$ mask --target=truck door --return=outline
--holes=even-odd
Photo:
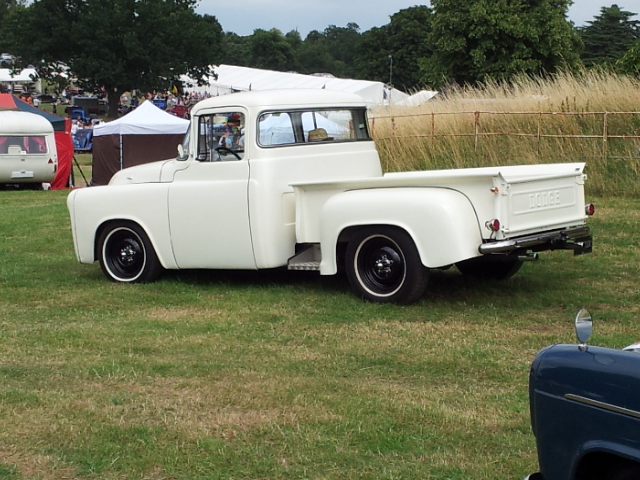
[[[248,198],[249,162],[244,150],[244,113],[236,111],[223,111],[200,116],[197,120],[197,138],[191,139],[190,148],[194,150],[186,168],[177,171],[169,188],[169,221],[175,258],[179,268],[246,269],[256,269],[250,230]]]

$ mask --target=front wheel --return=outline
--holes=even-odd
[[[131,283],[142,283],[154,281],[160,275],[162,267],[152,246],[145,232],[137,225],[127,222],[118,222],[110,225],[104,229],[100,236],[98,246],[100,266],[105,276],[112,281]]]
[[[382,303],[409,304],[416,302],[425,292],[429,276],[429,269],[423,266],[415,244],[410,236],[404,231],[396,228],[383,226],[366,228],[358,231],[350,241],[347,248],[345,264],[348,279],[355,293],[362,298],[371,302]]]

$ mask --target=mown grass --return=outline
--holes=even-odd
[[[535,446],[528,419],[527,376],[535,351],[552,342],[573,342],[572,317],[582,305],[590,308],[596,319],[593,343],[619,348],[639,339],[637,274],[640,200],[608,197],[597,199],[598,212],[591,222],[595,235],[594,254],[574,257],[568,252],[550,252],[506,282],[476,282],[460,276],[455,269],[433,273],[428,294],[415,306],[368,305],[352,296],[344,279],[292,272],[168,272],[157,284],[123,285],[107,282],[97,266],[80,265],[75,260],[63,192],[4,191],[0,196],[0,343],[0,479],[370,479],[491,479],[520,478],[536,469]]]
[[[522,77],[509,84],[489,84],[480,88],[469,88],[448,92],[418,107],[399,107],[379,109],[372,112],[374,133],[386,171],[397,171],[562,162],[586,162],[588,176],[587,193],[603,196],[640,196],[640,79],[597,71],[590,71],[582,74],[560,74],[546,79]]]

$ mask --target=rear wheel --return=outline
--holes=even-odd
[[[99,260],[102,271],[107,278],[115,282],[141,283],[154,281],[161,273],[162,267],[152,246],[146,234],[140,226],[127,222],[118,222],[110,225],[104,229],[99,238]]]
[[[458,270],[464,275],[472,276],[480,279],[491,280],[505,280],[511,277],[517,273],[521,267],[523,262],[515,256],[502,255],[504,256],[493,255],[474,258],[456,263]]]
[[[640,465],[636,463],[630,462],[624,462],[622,465],[612,470],[605,478],[605,480],[638,480],[640,477]]]
[[[404,231],[396,228],[383,226],[363,229],[356,233],[348,244],[345,263],[347,276],[352,287],[358,296],[371,302],[382,303],[410,304],[416,302],[425,292],[429,275],[429,269],[423,266],[416,247],[411,237]]]

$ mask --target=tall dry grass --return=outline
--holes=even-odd
[[[564,73],[545,78],[520,77],[510,84],[494,83],[478,88],[464,88],[443,94],[418,107],[388,107],[374,110],[371,115],[373,135],[379,147],[384,170],[394,171],[561,162],[586,162],[589,179],[587,189],[590,194],[640,196],[640,79],[599,71],[591,71],[578,74]]]

